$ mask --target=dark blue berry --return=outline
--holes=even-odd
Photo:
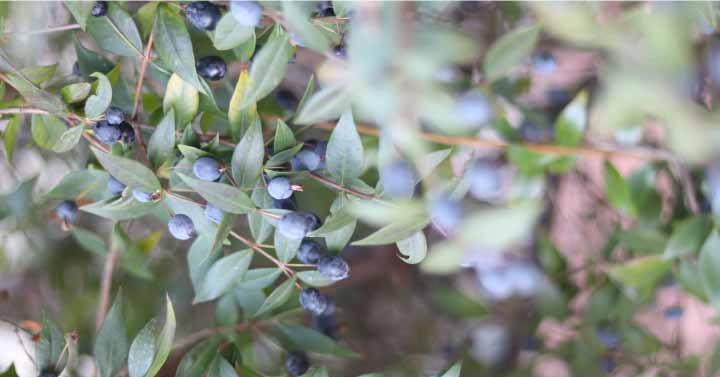
[[[551,125],[540,124],[539,122],[527,119],[525,119],[521,124],[518,130],[519,136],[524,140],[533,143],[546,143],[552,140],[554,136],[554,131]]]
[[[309,369],[309,363],[305,353],[301,352],[290,352],[285,362],[285,367],[290,377],[299,377],[306,373]]]
[[[294,93],[286,89],[280,89],[275,93],[274,97],[278,105],[285,111],[290,111],[294,110],[297,105],[298,101]]]
[[[108,8],[108,2],[106,1],[96,1],[91,10],[91,15],[95,17],[99,17],[104,16],[107,14]]]
[[[555,59],[551,53],[547,51],[542,51],[532,57],[532,64],[535,71],[542,73],[551,73],[556,69],[557,65]]]
[[[333,339],[337,338],[338,325],[335,316],[331,315],[322,315],[320,316],[313,316],[311,324],[314,329]]]
[[[195,236],[195,232],[194,225],[191,219],[187,215],[181,214],[177,214],[172,216],[168,223],[168,229],[173,237],[179,240],[186,240],[190,239]]]
[[[322,165],[322,161],[320,157],[314,150],[304,148],[295,155],[291,161],[291,167],[293,171],[315,171],[320,169]]]
[[[671,307],[664,310],[663,314],[666,319],[670,319],[672,320],[681,318],[683,314],[683,308],[675,306],[676,307]]]
[[[110,176],[108,180],[107,186],[108,190],[111,194],[111,195],[116,196],[121,195],[124,190],[126,186],[121,182],[116,179],[115,177],[111,176]]]
[[[390,163],[380,167],[379,170],[380,181],[382,185],[385,195],[391,198],[409,198],[413,195],[417,178],[414,170],[408,162],[400,160]]]
[[[267,191],[270,196],[274,199],[282,200],[290,197],[293,193],[292,184],[289,178],[285,177],[275,177],[268,182],[267,187]]]
[[[72,74],[75,76],[79,77],[83,77],[82,70],[81,72],[80,66],[78,61],[77,61],[73,64],[72,69]]]
[[[315,143],[313,147],[313,151],[319,156],[321,161],[324,161],[326,157],[327,148],[328,142],[326,141],[319,141]]]
[[[615,332],[611,330],[605,328],[601,328],[596,331],[596,338],[599,343],[606,348],[611,349],[617,348],[620,343],[620,339],[619,335]]]
[[[202,58],[197,61],[196,66],[197,73],[202,77],[210,81],[217,81],[223,79],[226,74],[227,68],[225,61],[221,58],[217,56],[208,56]]]
[[[248,27],[256,27],[259,23],[262,16],[262,7],[255,1],[242,1],[234,0],[230,2],[230,12],[239,24]]]
[[[345,43],[334,46],[333,51],[334,55],[339,58],[345,58],[347,57],[347,53]]]
[[[329,279],[335,281],[343,280],[349,276],[349,266],[345,260],[338,256],[325,256],[320,258],[317,265],[317,269],[320,274]]]
[[[120,140],[121,136],[121,132],[119,126],[109,125],[105,120],[101,120],[95,124],[93,128],[95,136],[100,142],[107,145],[111,145],[116,143]]]
[[[491,120],[493,113],[493,109],[483,94],[479,92],[469,92],[458,98],[457,107],[458,116],[466,128],[476,129],[486,124]]]
[[[335,15],[331,1],[320,1],[317,5],[317,13],[319,17],[335,17]]]
[[[185,9],[185,15],[188,21],[195,27],[202,30],[209,31],[214,30],[221,16],[220,9],[215,5],[207,1],[198,1],[196,2],[191,2]]]
[[[284,215],[277,224],[277,231],[286,238],[292,240],[298,240],[303,238],[310,232],[316,229],[320,226],[320,221],[317,216],[309,212],[298,211],[296,212],[291,212]]]
[[[323,256],[323,252],[319,244],[313,241],[303,240],[297,252],[297,259],[301,262],[307,264],[317,264],[320,258]]]
[[[320,293],[318,289],[314,288],[306,288],[301,291],[299,297],[299,301],[302,308],[313,315],[320,315],[326,311],[328,306],[328,298]]]
[[[294,199],[294,197],[290,197],[290,198],[282,200],[274,199],[272,199],[271,206],[271,208],[276,209],[280,209],[292,211],[296,211],[297,209],[297,205]]]
[[[54,372],[49,370],[44,370],[46,371],[41,371],[38,377],[57,377],[58,375],[58,374]]]
[[[137,189],[133,189],[132,192],[133,198],[139,202],[144,203],[152,202],[155,199],[153,194],[144,192]]]
[[[70,200],[65,200],[60,203],[56,208],[56,212],[59,219],[65,223],[70,224],[74,222],[77,216],[78,208],[75,202]]]
[[[616,369],[617,365],[611,357],[607,356],[606,357],[602,357],[599,362],[600,364],[601,369],[606,373],[610,374],[611,373]]]
[[[444,232],[452,232],[458,225],[461,219],[463,211],[461,206],[458,202],[442,196],[431,199],[429,207],[430,217],[434,225]]]
[[[210,203],[207,203],[204,209],[204,215],[211,221],[217,224],[219,224],[224,216],[224,212]]]
[[[479,200],[488,201],[498,199],[502,192],[502,177],[500,169],[495,163],[487,160],[478,159],[467,171],[466,177],[471,195]]]
[[[135,141],[135,131],[132,126],[128,123],[127,122],[123,122],[117,127],[119,127],[121,135],[120,140],[124,143],[128,145],[133,144]]]
[[[107,123],[111,125],[119,125],[124,122],[124,114],[123,110],[118,107],[114,106],[110,106],[106,111],[105,116]]]
[[[200,179],[206,181],[216,181],[221,177],[220,165],[218,161],[210,157],[200,157],[194,162],[193,167],[193,171],[195,176]]]

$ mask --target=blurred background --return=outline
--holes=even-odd
[[[711,376],[720,364],[714,349],[718,331],[716,312],[706,293],[695,294],[680,261],[625,271],[616,267],[661,255],[673,247],[697,253],[707,233],[677,236],[678,222],[713,221],[713,196],[720,183],[712,180],[718,140],[716,93],[720,87],[720,46],[716,37],[715,3],[635,2],[572,3],[411,2],[361,4],[342,22],[348,51],[339,62],[299,47],[282,83],[263,104],[266,113],[280,116],[296,107],[311,74],[325,87],[352,79],[362,122],[380,128],[408,151],[427,148],[413,136],[422,131],[489,139],[488,147],[456,144],[435,179],[449,181],[468,174],[467,161],[486,161],[490,173],[475,165],[474,172],[491,187],[469,188],[463,203],[466,212],[499,208],[522,199],[536,199],[539,215],[519,241],[501,250],[481,244],[462,247],[459,267],[446,270],[436,257],[422,267],[402,262],[396,246],[349,247],[342,252],[352,267],[351,278],[324,290],[338,302],[336,339],[364,356],[360,359],[313,358],[339,377],[382,371],[388,376],[434,376],[459,358],[464,360],[463,376],[565,376],[582,375]],[[90,234],[111,235],[112,223],[82,211],[74,230],[64,230],[53,211],[58,202],[45,195],[67,174],[94,164],[86,144],[61,155],[35,146],[28,118],[22,119],[14,139],[4,138],[0,167],[0,317],[15,322],[37,320],[46,312],[65,331],[78,331],[81,353],[91,353],[105,249]],[[127,316],[129,334],[135,334],[147,320],[161,310],[166,291],[173,300],[178,324],[176,339],[240,317],[238,306],[193,305],[186,253],[191,243],[174,240],[165,232],[167,215],[159,214],[128,222],[125,230],[132,238],[134,258],[122,263],[114,275],[113,288],[122,287],[129,302]],[[73,74],[77,41],[90,50],[101,51],[92,39],[77,30],[37,33],[41,29],[75,23],[61,2],[2,3],[2,47],[20,68],[58,64],[42,87],[50,92],[81,78]],[[560,114],[583,125],[581,152],[567,166],[518,152],[509,156],[507,142],[563,146],[554,137]],[[493,125],[471,130],[443,127],[447,111],[437,93],[462,93],[480,91],[494,119]],[[639,214],[624,212],[609,182],[606,160],[634,186],[652,193],[651,199],[634,199]],[[311,180],[297,198],[300,206],[326,215],[334,197],[332,191]],[[279,353],[260,338],[252,352],[256,366],[278,376]],[[212,86],[219,102],[227,103],[244,62],[230,63],[227,78]],[[432,112],[408,134],[392,105],[406,101],[417,113]],[[436,222],[424,231],[433,256],[443,252],[435,247],[455,240]],[[213,47],[204,34],[190,28],[197,56]],[[155,125],[159,104],[143,100],[142,120]],[[477,232],[521,226],[514,221],[490,220],[494,225],[478,223]],[[128,59],[119,63],[130,88],[134,88],[136,63]],[[425,34],[450,28],[463,39],[431,39]],[[165,82],[151,76],[146,91],[162,97]],[[183,353],[174,353],[160,375],[172,375]],[[6,88],[2,108],[18,106],[17,94]],[[367,156],[381,148],[376,138],[363,138]],[[328,130],[310,129],[304,139],[327,139]],[[507,51],[496,62],[487,63],[491,46]],[[414,85],[443,88],[413,96]],[[359,226],[353,240],[372,233],[373,226]],[[206,133],[222,129],[223,123],[209,118]],[[129,2],[122,5],[133,15],[145,3]],[[379,176],[370,169],[364,177],[373,187]],[[472,102],[469,117],[478,116],[478,103]],[[406,34],[418,37],[405,47]],[[667,152],[659,158],[647,150]],[[465,110],[455,102],[452,113]],[[565,111],[572,102],[579,110]],[[0,126],[7,136],[7,119]]]

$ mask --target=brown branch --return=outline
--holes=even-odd
[[[339,184],[329,179],[315,173],[309,172],[309,176],[313,179],[322,183],[339,191],[345,192],[350,194],[364,199],[369,200],[381,201],[380,199],[372,195],[366,194]]]
[[[136,88],[132,114],[131,117],[132,120],[136,120],[138,114],[138,110],[140,101],[143,84],[147,67],[150,59],[151,49],[153,44],[154,32],[154,28],[150,33],[148,39],[147,45],[143,55],[140,69],[140,73]],[[136,129],[137,136],[140,136],[139,130]]]
[[[545,144],[522,143],[517,145],[524,147],[529,150],[540,154],[560,156],[571,156],[598,157],[606,159],[612,157],[626,157],[643,160],[670,160],[674,157],[666,151],[654,149],[627,149],[605,148],[593,146],[583,146],[575,147]],[[421,131],[417,133],[421,139],[432,142],[448,145],[463,145],[484,148],[501,150],[506,149],[514,144],[503,141],[486,139],[474,137],[461,137],[441,135]],[[374,136],[380,136],[380,131],[375,128],[359,124],[356,127],[359,133]],[[332,130],[336,127],[335,123],[326,122],[313,125],[316,128]]]
[[[249,247],[259,253],[272,262],[277,265],[280,270],[289,278],[292,278],[296,273],[284,263],[271,255],[258,246],[256,243],[246,238],[241,236],[233,231],[230,231],[230,235],[235,238],[242,242]],[[299,283],[295,282],[295,284],[298,289],[302,289],[302,287]]]
[[[102,275],[100,296],[100,300],[96,316],[96,332],[100,328],[105,318],[108,309],[110,297],[110,292],[114,267],[118,256],[116,250],[112,249],[107,256],[106,259]]]

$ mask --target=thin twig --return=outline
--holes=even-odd
[[[2,34],[0,37],[7,37],[17,35],[21,36],[43,34],[57,32],[71,30],[81,29],[81,25],[77,24],[71,24],[55,27],[51,27],[43,29],[34,30],[26,31],[14,31]]]
[[[102,324],[105,318],[108,309],[111,286],[114,267],[117,259],[117,251],[113,249],[107,255],[103,271],[101,283],[100,300],[96,316],[96,330],[98,330]]]
[[[372,195],[366,194],[345,186],[339,184],[329,179],[312,172],[311,171],[308,175],[313,179],[318,181],[322,183],[339,191],[345,192],[350,194],[364,199],[369,200],[379,201],[385,203],[385,202],[378,198]]]
[[[203,329],[188,335],[180,339],[173,344],[172,351],[178,351],[184,349],[202,340],[217,334],[234,331],[235,332],[239,332],[243,331],[249,327],[249,323],[243,322],[244,323],[239,323],[234,326],[227,326]]]
[[[138,110],[140,101],[143,84],[148,63],[150,58],[151,50],[153,44],[154,32],[154,28],[150,33],[148,39],[147,45],[144,52],[139,73],[139,77],[136,88],[132,114],[131,117],[132,120],[136,120],[138,114]],[[136,133],[137,133],[139,137],[139,130],[136,129]]]
[[[289,278],[292,278],[296,273],[284,263],[271,255],[258,246],[256,243],[246,238],[241,236],[233,231],[230,231],[230,235],[235,238],[242,242],[252,249],[256,251],[272,262],[277,265],[280,270]],[[295,282],[295,284],[298,289],[302,289],[302,287],[299,283]]]

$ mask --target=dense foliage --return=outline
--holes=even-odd
[[[705,308],[720,310],[720,236],[718,229],[720,165],[714,164],[719,138],[715,95],[720,88],[720,41],[716,41],[716,5],[708,2],[682,3],[256,2],[68,2],[53,4],[3,3],[4,29],[0,51],[0,116],[7,177],[0,200],[0,237],[25,241],[4,244],[3,272],[21,282],[1,292],[8,305],[0,322],[0,369],[4,376],[196,377],[279,376],[375,376],[584,375],[713,375],[720,367],[720,348],[688,353],[678,339],[638,319],[658,304],[662,289],[674,289]],[[41,155],[42,177],[56,173],[49,162],[60,156],[65,174],[49,183],[25,173],[26,152]],[[390,338],[379,347],[354,344],[358,326],[372,319],[388,324],[365,332]],[[52,34],[55,64],[33,64],[31,49]],[[682,305],[661,306],[664,326],[684,316]],[[37,30],[47,13],[72,24]],[[369,296],[384,289],[394,303],[370,306]],[[589,210],[573,220],[564,219],[568,201]],[[368,259],[371,253],[392,254],[394,259]],[[377,282],[352,287],[355,279]],[[35,292],[32,280],[47,281]]]

